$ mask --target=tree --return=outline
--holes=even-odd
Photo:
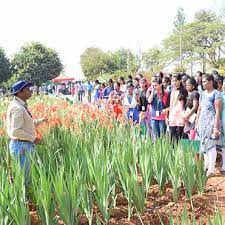
[[[166,55],[167,61],[175,60],[180,58],[180,33],[181,31],[182,37],[182,60],[190,62],[192,60],[201,60],[204,66],[207,61],[212,67],[218,68],[220,62],[224,55],[225,37],[225,24],[214,12],[202,10],[195,14],[195,19],[192,23],[187,23],[181,27],[180,31],[175,31],[167,38],[163,40],[164,51],[164,55]]]
[[[112,71],[121,71],[132,72],[136,71],[136,70],[138,66],[138,60],[136,56],[128,49],[121,48],[110,54],[110,59],[112,67],[109,66],[109,70]]]
[[[0,82],[4,82],[8,80],[10,78],[11,74],[11,64],[9,60],[6,56],[4,49],[0,47]]]
[[[219,63],[224,54],[225,38],[225,24],[214,12],[202,10],[195,15],[195,20],[191,25],[197,29],[198,29],[198,33],[197,37],[193,35],[190,38],[192,42],[194,49],[195,53],[203,60],[203,64],[207,61],[212,67],[219,68]]]
[[[161,61],[161,50],[159,48],[155,47],[150,49],[149,48],[148,52],[144,53],[143,56],[143,62],[146,69],[151,71],[152,72],[156,72],[154,71],[159,70],[160,65]]]
[[[110,60],[108,54],[104,52],[99,48],[94,47],[90,47],[89,49],[88,47],[80,57],[81,60],[80,61],[81,67],[84,74],[87,78],[91,78],[104,73],[108,72],[108,64]]]
[[[121,48],[117,50],[114,52],[104,52],[100,49],[95,47],[91,47],[91,48],[86,49],[80,58],[81,58],[80,65],[81,63],[82,70],[84,74],[87,78],[93,78],[101,75],[107,73],[107,74],[111,74],[121,72],[135,72],[138,67],[137,57],[128,49]]]
[[[22,47],[19,53],[15,54],[12,60],[13,70],[13,74],[16,75],[18,79],[24,79],[31,80],[35,83],[39,85],[43,82],[45,82],[52,79],[57,76],[62,72],[63,68],[63,66],[59,57],[56,51],[50,48],[45,47],[45,46],[40,43],[36,42],[31,42],[33,43],[29,43]]]
[[[177,10],[177,14],[175,18],[174,24],[175,30],[178,30],[178,32],[183,25],[184,27],[186,17],[184,11],[185,10],[181,7],[180,6]]]

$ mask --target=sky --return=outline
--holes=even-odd
[[[34,0],[0,0],[0,6],[1,10],[0,17],[1,24],[0,41],[0,46],[4,48],[8,57],[12,57],[25,43],[32,41],[38,41],[49,47],[55,49],[58,53],[65,67],[64,71],[67,76],[72,76],[78,78],[82,76],[80,64],[80,55],[84,52],[86,48],[93,46],[98,47],[106,51],[113,51],[121,47],[128,48],[135,53],[143,52],[152,47],[160,45],[161,41],[170,34],[173,28],[173,21],[179,6],[184,8],[187,21],[191,21],[195,13],[200,9],[210,9],[215,10],[219,13],[222,8],[225,8],[225,0]]]

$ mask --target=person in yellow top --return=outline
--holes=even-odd
[[[27,183],[29,179],[30,164],[29,159],[30,159],[29,155],[31,155],[34,150],[34,145],[39,144],[41,140],[36,137],[35,127],[41,123],[46,121],[48,119],[44,118],[34,121],[31,114],[27,108],[27,101],[32,95],[30,88],[32,85],[32,83],[24,80],[15,83],[12,87],[12,93],[14,96],[11,102],[8,107],[6,125],[7,123],[7,133],[10,139],[10,143],[9,146],[11,155],[17,160],[19,160],[20,165],[22,168],[25,167],[25,182]]]

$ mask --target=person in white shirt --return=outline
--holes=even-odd
[[[129,84],[127,87],[127,91],[125,95],[123,100],[123,104],[125,108],[126,112],[127,110],[127,115],[128,119],[131,119],[134,123],[138,123],[139,121],[139,112],[138,108],[139,104],[139,97],[136,92],[135,94],[134,92],[134,88],[133,84]]]

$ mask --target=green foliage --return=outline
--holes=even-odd
[[[181,7],[180,6],[177,10],[177,14],[175,18],[174,25],[175,29],[179,30],[185,23],[185,18],[184,9]]]
[[[180,195],[185,189],[187,198],[192,202],[193,193],[203,194],[206,178],[202,161],[196,161],[195,154],[190,148],[184,150],[181,144],[172,146],[168,139],[159,139],[153,144],[150,138],[142,141],[138,136],[134,136],[135,128],[120,127],[115,124],[114,128],[101,127],[100,122],[90,120],[85,122],[80,121],[78,128],[73,131],[62,126],[51,128],[46,135],[43,144],[37,145],[31,160],[30,186],[27,190],[24,185],[24,171],[19,169],[16,160],[9,160],[8,141],[6,135],[0,136],[0,151],[1,155],[0,180],[0,225],[11,224],[30,225],[30,218],[27,199],[31,200],[37,211],[42,224],[49,225],[58,224],[59,217],[66,224],[78,224],[81,215],[86,214],[89,224],[94,224],[95,219],[99,218],[99,223],[106,224],[113,213],[112,209],[117,206],[116,196],[122,195],[127,198],[128,220],[135,212],[134,216],[138,216],[145,211],[145,204],[153,182],[159,186],[162,195],[168,184],[172,184],[174,201],[185,201],[185,198],[180,199]],[[170,224],[195,224],[195,218],[190,217],[190,210],[184,212],[177,220],[170,217]],[[208,224],[224,224],[223,216],[219,214]],[[37,97],[38,102],[46,102],[50,105],[55,104],[56,99],[50,99]],[[0,103],[4,103],[1,110],[5,111],[7,100],[2,98]],[[64,109],[59,110],[62,117],[69,112]],[[14,181],[13,185],[8,181],[12,174]],[[97,205],[99,210],[95,211]]]
[[[17,80],[18,82],[18,76],[15,74],[13,75],[6,81],[1,84],[5,87],[11,87]]]
[[[213,68],[218,68],[222,58],[223,60],[225,41],[225,23],[214,12],[202,10],[195,14],[194,22],[184,24],[180,26],[179,30],[174,30],[172,34],[167,38],[163,40],[163,50],[165,58],[165,61],[173,61],[179,58],[180,54],[180,46],[182,49],[182,59],[184,60],[193,61],[200,60],[211,65]]]
[[[162,67],[163,62],[162,58],[162,54],[161,49],[160,49],[156,47],[149,49],[148,51],[143,54],[143,63],[146,69],[153,72],[159,71]]]
[[[20,52],[15,54],[12,60],[12,64],[14,69],[13,73],[17,78],[18,79],[25,79],[32,80],[34,83],[39,84],[46,81],[51,79],[57,76],[62,72],[63,68],[63,66],[58,55],[56,51],[50,48],[46,47],[40,43],[36,42],[32,42],[25,45],[21,48]]]
[[[82,69],[83,72],[86,77],[92,77],[103,73],[108,72],[108,66],[109,58],[108,54],[104,52],[100,49],[95,47],[89,47],[91,48],[87,48],[81,56],[81,60],[80,62]]]
[[[7,80],[11,75],[11,65],[9,59],[7,58],[3,48],[0,47],[0,82],[3,82]]]
[[[186,68],[182,65],[183,66],[177,65],[174,70],[175,73],[181,73],[186,72]]]
[[[130,72],[132,73],[136,71],[138,67],[138,61],[137,56],[133,55],[131,51],[127,49],[122,49],[124,48],[119,49],[114,52],[107,52],[107,53],[98,48],[94,47],[89,47],[91,48],[86,49],[84,53],[81,56],[81,61],[80,61],[83,73],[89,79],[91,79],[98,78],[104,74],[109,74],[109,78],[108,76],[107,79],[111,78],[113,75],[118,73],[125,72]]]
[[[133,55],[131,51],[127,49],[122,48],[112,53],[111,53],[110,57],[112,62],[113,68],[110,68],[109,66],[110,71],[130,71],[134,72],[137,68],[138,64],[138,60],[137,57]],[[112,70],[113,69],[115,70]]]

